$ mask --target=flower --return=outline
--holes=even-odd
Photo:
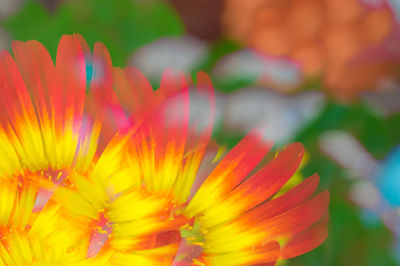
[[[93,166],[97,150],[97,142],[100,132],[100,124],[86,114],[90,103],[112,97],[111,61],[107,51],[102,44],[95,44],[93,57],[81,35],[62,36],[58,50],[55,66],[46,49],[38,41],[14,42],[12,47],[15,59],[6,51],[2,51],[0,57],[0,91],[1,125],[0,130],[1,156],[0,176],[2,184],[0,195],[0,232],[1,238],[0,251],[1,261],[7,265],[26,265],[36,262],[52,264],[72,264],[83,257],[86,247],[83,237],[86,233],[80,225],[76,228],[63,216],[64,212],[57,200],[58,195],[69,187],[79,184],[90,185],[85,178]],[[86,96],[86,64],[93,64],[93,71],[99,72],[101,66],[103,72],[89,83],[90,93]],[[96,213],[85,213],[92,217],[97,217]],[[82,205],[77,211],[82,211],[86,205]],[[81,222],[89,223],[89,220]]]
[[[268,0],[242,1],[238,0],[225,0],[225,8],[222,21],[226,33],[234,39],[266,55],[288,59],[300,65],[303,73],[306,78],[321,76],[323,84],[331,95],[341,100],[347,100],[355,98],[360,92],[376,88],[378,83],[390,79],[398,79],[399,54],[389,47],[398,45],[399,39],[399,26],[394,13],[387,1],[380,1],[374,4],[369,1],[347,0],[288,0],[284,1]]]
[[[154,92],[146,78],[134,68],[113,68],[107,51],[102,44],[96,43],[92,54],[81,35],[62,36],[59,46],[55,66],[45,48],[35,41],[13,43],[14,58],[4,50],[0,57],[0,104],[1,112],[0,143],[0,177],[3,184],[0,188],[0,262],[7,265],[47,264],[56,265],[244,265],[272,263],[308,252],[322,243],[327,235],[326,228],[329,193],[323,192],[311,198],[320,180],[316,174],[285,193],[274,197],[295,172],[302,159],[304,149],[300,143],[291,144],[263,167],[258,166],[272,146],[256,131],[252,132],[220,160],[211,171],[203,165],[212,130],[212,119],[203,125],[190,120],[190,87],[195,87],[195,93],[204,96],[213,112],[213,88],[206,74],[198,73],[196,87],[183,76],[166,71],[159,89]]]

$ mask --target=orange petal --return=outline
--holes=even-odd
[[[262,224],[261,227],[268,232],[269,237],[286,236],[297,234],[316,222],[325,214],[328,208],[329,200],[329,192],[326,191],[321,193],[304,203],[295,208],[271,218],[263,221],[257,221]],[[252,223],[258,222],[253,220]]]
[[[326,221],[320,222],[314,225],[302,232],[296,235],[292,238],[290,240],[281,250],[281,256],[283,259],[287,259],[301,255],[314,249],[323,243],[328,236],[328,232],[326,226]]]
[[[274,160],[269,163],[262,169],[253,176],[246,180],[238,186],[222,201],[212,206],[206,210],[202,219],[202,223],[204,227],[210,227],[234,218],[256,206],[266,200],[278,191],[290,178],[294,174],[301,162],[304,150],[303,146],[299,143],[294,143],[287,148],[282,152]]]
[[[83,112],[84,100],[86,89],[86,66],[84,52],[81,44],[82,40],[76,35],[64,35],[61,39],[57,50],[56,63],[56,70],[59,87],[54,90],[53,103],[53,107],[56,111],[56,113],[62,116],[55,121],[64,122],[63,116],[68,112],[76,118],[81,118]]]
[[[261,136],[255,132],[250,133],[225,156],[202,185],[189,204],[186,211],[189,215],[193,215],[217,203],[222,199],[250,173],[266,154],[271,147],[271,144],[263,141]]]
[[[17,119],[21,117],[31,118],[30,120],[34,121],[36,117],[30,97],[16,63],[12,57],[7,51],[3,50],[0,55],[0,93],[2,101],[1,109],[1,121],[3,125],[3,128],[9,128],[13,124],[15,125]]]
[[[46,48],[40,42],[32,40],[25,43],[20,41],[13,42],[12,46],[15,59],[21,74],[39,113],[42,117],[46,115],[44,112],[51,118],[52,110],[49,96],[51,91],[55,89],[56,80],[55,79],[55,70],[53,62]]]
[[[319,182],[319,178],[318,175],[314,175],[304,180],[301,184],[300,184],[290,190],[286,193],[279,197],[265,203],[257,208],[257,211],[253,212],[254,217],[258,217],[261,215],[263,219],[267,219],[275,216],[285,212],[296,207],[301,204],[311,196],[317,187]]]

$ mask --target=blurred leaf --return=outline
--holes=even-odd
[[[228,39],[226,39],[222,38],[218,40],[213,42],[210,48],[210,56],[208,62],[205,64],[204,69],[205,70],[211,71],[212,67],[224,56],[239,50],[241,46],[234,42]]]
[[[33,0],[28,0],[20,12],[3,22],[3,26],[11,35],[13,39],[24,40],[34,39],[43,43],[49,50],[52,56],[55,55],[58,42],[63,34],[81,33],[91,47],[97,41],[103,42],[109,50],[114,64],[121,66],[125,65],[129,55],[136,49],[163,36],[180,36],[184,31],[183,26],[177,15],[169,5],[163,1],[145,1],[121,0],[116,1],[104,0],[72,0],[62,2],[54,14],[50,14],[41,4]]]
[[[400,113],[397,113],[385,119],[385,123],[389,131],[391,144],[392,143],[396,145],[400,144]]]
[[[352,105],[343,105],[333,102],[329,102],[319,118],[301,132],[298,137],[298,140],[304,143],[308,148],[312,147],[318,149],[317,144],[317,140],[322,133],[329,130],[343,130],[353,135],[377,158],[383,158],[390,150],[394,145],[393,141],[390,136],[390,130],[384,120],[374,113],[367,107],[361,103],[357,103]]]
[[[208,72],[212,75],[212,71],[215,66],[223,57],[232,53],[238,51],[243,48],[238,44],[231,40],[222,38],[214,42],[213,42],[210,48],[210,55],[208,59],[202,67],[201,70],[204,70]],[[256,78],[252,76],[234,76],[227,78],[223,79],[213,76],[212,78],[215,88],[220,91],[228,93],[235,91],[241,88],[247,87],[253,85],[256,80]]]

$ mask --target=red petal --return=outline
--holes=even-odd
[[[296,235],[282,248],[281,252],[281,256],[283,259],[287,259],[301,255],[314,249],[323,243],[328,236],[328,232],[326,226],[326,222],[320,222],[317,224],[312,226],[306,230]]]
[[[132,67],[129,67],[125,69],[118,68],[114,68],[113,72],[114,78],[114,88],[120,104],[126,112],[128,116],[133,115],[136,117],[142,114],[144,108],[148,108],[154,105],[155,98],[153,90],[149,82],[145,76],[137,69]]]
[[[110,104],[112,95],[112,85],[113,81],[112,76],[112,63],[111,58],[106,47],[101,43],[95,43],[93,55],[93,72],[88,95],[95,98],[97,102],[99,102],[103,105],[107,106]]]
[[[0,55],[0,93],[3,104],[0,105],[1,110],[1,122],[4,128],[7,128],[11,125],[15,125],[17,117],[25,117],[26,114],[29,120],[33,122],[36,116],[31,101],[30,96],[26,88],[23,80],[19,72],[17,65],[11,55],[7,51],[3,50]]]
[[[56,87],[55,70],[53,62],[46,48],[40,43],[36,41],[29,41],[25,43],[18,41],[13,43],[13,52],[20,72],[35,104],[39,114],[42,116],[44,111],[51,117],[52,111],[50,98],[51,92]]]
[[[264,221],[260,221],[261,227],[268,232],[268,236],[272,238],[280,236],[288,236],[292,235],[297,234],[304,230],[319,220],[326,212],[328,208],[329,200],[329,192],[326,191],[321,193],[299,206],[286,212],[271,218]],[[257,222],[253,220],[251,223]]]
[[[83,113],[84,102],[86,87],[86,65],[84,51],[82,47],[82,38],[78,37],[78,35],[64,35],[61,39],[58,47],[56,60],[57,86],[54,90],[54,94],[52,98],[54,100],[53,105],[57,114],[64,116],[67,110],[73,110],[73,114],[77,121],[80,121]],[[64,122],[63,116],[55,121],[59,121]]]
[[[253,210],[248,215],[255,219],[257,218],[265,220],[280,214],[297,207],[310,197],[313,193],[317,187],[319,182],[319,176],[316,174],[306,179],[300,184],[293,188],[291,190],[279,197],[267,202]]]
[[[252,177],[248,179],[238,186],[221,202],[207,209],[204,214],[203,219],[204,226],[210,227],[232,219],[253,208],[267,199],[274,194],[283,186],[296,170],[301,161],[304,149],[301,144],[297,143],[291,145],[286,149],[276,158]],[[257,210],[258,213],[267,214],[264,210]]]
[[[271,147],[271,143],[265,143],[255,129],[253,132],[249,134],[226,155],[205,181],[194,196],[187,209],[188,213],[195,214],[209,207],[214,204],[218,204],[218,202],[204,200],[211,195],[216,199],[220,198],[221,200],[248,175],[267,153]]]

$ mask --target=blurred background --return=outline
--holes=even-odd
[[[10,49],[11,40],[39,40],[55,55],[58,42],[62,34],[81,33],[92,47],[95,41],[101,41],[106,45],[116,66],[132,65],[143,71],[156,88],[164,68],[170,67],[193,74],[202,69],[210,75],[216,89],[216,122],[214,136],[218,143],[228,148],[232,147],[249,131],[257,125],[265,126],[269,138],[275,141],[277,150],[289,142],[301,141],[307,149],[307,156],[300,171],[288,186],[292,186],[317,171],[321,178],[320,189],[329,189],[331,194],[329,236],[323,245],[311,252],[280,265],[364,265],[373,266],[400,265],[400,20],[400,0],[151,0],[0,0],[0,49]],[[194,99],[195,115],[204,115],[207,111],[201,101]]]

